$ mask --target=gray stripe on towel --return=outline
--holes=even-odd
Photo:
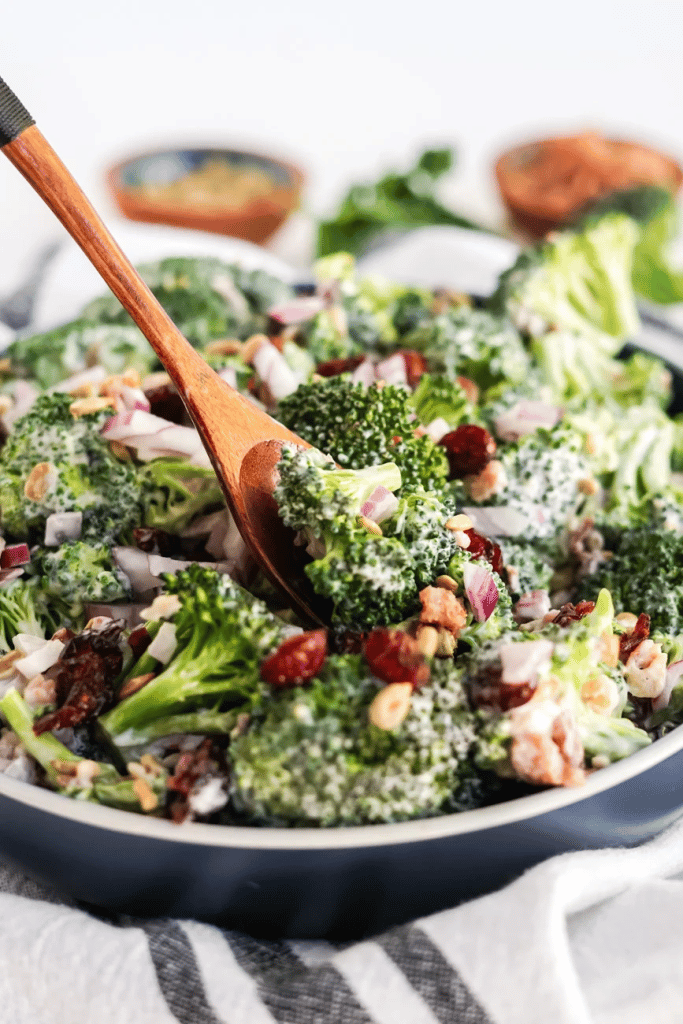
[[[455,969],[450,965],[441,952],[426,934],[416,926],[407,925],[393,930],[379,937],[375,940],[406,976],[413,987],[428,1005],[438,1020],[445,1024],[491,1024],[490,1018],[467,988]]]
[[[0,865],[0,892],[4,892],[19,896],[73,907],[75,903],[67,894],[61,893],[47,883],[43,884],[35,881],[20,870],[3,861]]]
[[[284,941],[260,941],[240,933],[224,930],[223,934],[238,964],[257,982],[261,999],[279,1024],[350,1024],[373,1024],[373,1020],[359,1003],[345,980],[336,968],[329,963],[307,968]]]
[[[181,1024],[223,1024],[210,1007],[204,988],[198,964],[189,939],[178,923],[171,920],[158,920],[144,921],[138,920],[137,924],[147,935],[150,954],[156,973],[158,983],[169,1009]]]

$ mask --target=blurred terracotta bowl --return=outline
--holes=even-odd
[[[181,148],[154,151],[131,157],[113,166],[107,173],[107,181],[120,211],[129,219],[219,233],[248,240],[258,244],[265,242],[282,224],[299,203],[304,176],[297,167],[268,156],[228,149],[206,148]]]
[[[495,172],[501,194],[514,225],[531,237],[541,237],[552,229],[571,222],[572,218],[589,203],[612,193],[641,184],[657,184],[676,192],[683,181],[683,169],[672,157],[635,142],[611,139],[593,132],[578,135],[544,139],[518,146],[503,153],[496,162]]]

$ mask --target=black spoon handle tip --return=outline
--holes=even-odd
[[[0,148],[15,140],[24,130],[34,124],[34,120],[18,98],[2,78],[0,78]]]

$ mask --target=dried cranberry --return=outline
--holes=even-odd
[[[47,731],[73,726],[95,717],[114,700],[114,684],[120,672],[123,660],[120,642],[122,622],[114,621],[103,630],[87,630],[72,638],[67,644],[58,662],[48,671],[55,684],[58,710],[43,716],[34,723],[34,734],[39,735]]]
[[[365,642],[363,650],[367,662],[373,674],[385,682],[411,682],[415,690],[428,682],[430,672],[429,667],[415,640],[404,631],[378,628],[371,632]]]
[[[496,542],[477,533],[474,529],[464,531],[469,539],[470,543],[467,550],[474,560],[482,559],[488,561],[495,573],[501,575],[503,570],[503,560],[501,548]]]
[[[556,617],[552,620],[554,625],[564,627],[574,622],[578,621],[593,611],[595,607],[595,603],[591,601],[582,601],[575,605],[568,603],[562,605]]]
[[[327,378],[334,377],[347,372],[351,372],[357,368],[366,358],[362,355],[349,357],[332,359],[321,363],[316,366],[316,373],[320,376]]]
[[[496,454],[496,443],[493,437],[485,428],[472,424],[463,424],[444,435],[438,443],[446,449],[451,479],[459,479],[480,473]]]
[[[327,632],[321,629],[300,634],[290,637],[281,643],[277,650],[261,664],[260,672],[262,679],[273,686],[282,687],[299,685],[317,675],[325,660],[327,653]]]
[[[412,389],[416,388],[421,378],[427,370],[427,362],[424,356],[415,350],[405,349],[399,353],[403,358],[405,365],[408,386]]]
[[[136,660],[143,654],[152,641],[152,637],[144,624],[135,628],[128,637],[128,643]]]
[[[642,641],[649,637],[650,623],[650,616],[646,614],[640,614],[632,630],[621,635],[619,639],[619,657],[622,662],[626,663],[629,657]]]

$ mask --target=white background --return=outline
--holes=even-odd
[[[294,159],[308,172],[307,207],[315,213],[328,212],[348,183],[391,166],[404,167],[424,143],[454,143],[461,154],[458,169],[448,184],[447,196],[461,208],[493,220],[500,215],[490,169],[495,156],[506,145],[546,132],[594,127],[651,142],[683,159],[683,4],[680,0],[634,3],[629,0],[524,0],[379,2],[346,0],[335,5],[311,0],[122,0],[106,5],[92,0],[2,0],[0,72],[38,121],[38,125],[104,214],[111,210],[103,183],[103,169],[117,158],[160,142],[243,143]],[[40,244],[61,233],[51,215],[7,161],[0,161],[0,296],[22,276]],[[305,234],[300,217],[276,243],[279,252],[296,260],[305,260]]]

